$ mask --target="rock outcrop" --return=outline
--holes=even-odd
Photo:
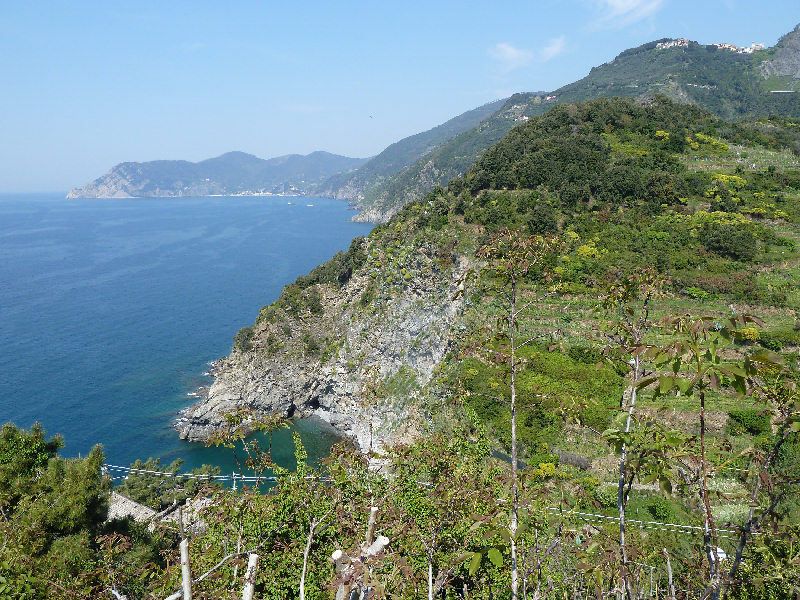
[[[413,437],[426,421],[420,410],[420,395],[451,346],[453,326],[461,310],[462,300],[455,298],[458,285],[467,267],[464,258],[441,270],[435,256],[426,256],[423,248],[417,249],[407,272],[415,274],[381,296],[380,290],[372,302],[365,302],[365,290],[376,289],[375,270],[362,269],[343,286],[317,285],[322,310],[318,315],[307,312],[296,319],[257,322],[252,337],[252,348],[247,351],[234,350],[231,355],[217,362],[215,379],[203,400],[187,409],[175,423],[182,439],[205,441],[222,425],[224,414],[240,407],[248,407],[259,413],[276,413],[288,416],[317,416],[351,439],[363,450],[380,449],[381,445]],[[365,390],[376,384],[382,391],[372,394]],[[319,347],[316,353],[307,350],[310,345]]]
[[[790,77],[794,79],[800,79],[800,25],[797,25],[793,30],[782,37],[774,48],[774,55],[772,59],[765,61],[761,64],[761,71],[764,77],[774,76],[783,77]]]

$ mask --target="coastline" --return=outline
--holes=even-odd
[[[164,194],[140,196],[127,195],[74,195],[70,192],[66,194],[65,199],[106,199],[111,200],[128,199],[147,199],[170,198],[200,198],[223,197],[315,197],[336,199],[328,196],[303,193],[283,193],[261,192],[246,191],[242,192],[218,194]]]
[[[234,349],[230,355],[214,362],[214,380],[207,390],[197,390],[203,396],[181,413],[173,426],[182,440],[205,442],[225,424],[224,414],[245,407],[259,414],[277,414],[290,418],[318,417],[365,452],[380,450],[381,446],[410,440],[417,436],[426,421],[422,404],[423,391],[453,343],[453,326],[463,309],[463,298],[457,294],[462,276],[469,268],[469,260],[459,259],[445,271],[436,268],[438,255],[422,252],[417,255],[417,276],[409,279],[400,293],[386,296],[377,310],[361,308],[360,299],[373,277],[363,268],[341,287],[317,286],[321,312],[306,315],[299,321],[288,315],[273,321],[262,320],[254,326],[251,349],[244,351]],[[383,381],[405,381],[394,392],[371,401],[365,400],[366,391],[377,377]],[[338,340],[325,357],[307,352],[303,340],[308,337]],[[291,327],[291,335],[285,333],[285,326]]]

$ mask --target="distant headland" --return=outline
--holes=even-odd
[[[225,195],[306,195],[317,185],[333,175],[353,170],[364,164],[368,159],[346,157],[321,151],[305,155],[292,154],[265,160],[243,152],[230,152],[217,157],[194,163],[181,160],[161,160],[145,162],[124,162],[115,166],[102,176],[83,186],[74,188],[67,194],[67,198],[179,197]]]

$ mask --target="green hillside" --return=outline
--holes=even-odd
[[[420,197],[437,185],[445,185],[454,175],[463,173],[484,150],[496,142],[523,118],[542,114],[555,104],[583,101],[599,97],[640,97],[660,93],[676,101],[700,106],[725,119],[736,120],[773,114],[800,117],[800,28],[784,35],[775,47],[747,54],[688,41],[684,45],[659,49],[659,44],[670,40],[658,40],[623,52],[613,60],[595,68],[584,78],[549,93],[518,94],[509,99],[501,109],[477,127],[460,135],[420,160],[414,165],[366,192],[359,205],[371,214],[389,216],[404,203]],[[772,93],[773,90],[796,90],[792,93]]]
[[[217,379],[234,381],[236,407],[210,442],[242,450],[241,439],[255,427],[276,427],[261,386],[252,396],[240,382],[270,382],[275,372],[289,372],[300,388],[314,390],[305,404],[293,397],[293,414],[320,414],[326,387],[352,391],[356,413],[370,424],[367,455],[341,444],[322,467],[309,465],[298,441],[296,472],[277,468],[274,488],[210,492],[214,501],[203,513],[206,527],[188,533],[192,572],[211,575],[193,583],[196,597],[238,597],[248,552],[258,553],[262,562],[253,580],[258,598],[330,598],[368,589],[371,598],[483,598],[535,597],[553,599],[587,597],[674,598],[670,585],[689,598],[722,596],[735,600],[790,598],[800,587],[800,500],[796,492],[800,476],[800,320],[800,125],[780,116],[731,124],[695,106],[657,96],[641,100],[617,98],[561,105],[516,127],[454,181],[405,206],[386,223],[295,282],[236,335],[234,352],[218,366]],[[89,597],[110,589],[129,598],[166,597],[181,586],[177,529],[163,524],[152,531],[126,520],[101,524],[108,489],[97,473],[99,449],[86,459],[62,460],[40,430],[25,433],[6,427],[0,436],[0,530],[11,543],[0,545],[0,593],[12,597]],[[248,468],[260,472],[271,465],[263,438],[250,438]],[[407,353],[390,352],[379,365],[368,361],[372,349],[409,334]],[[164,493],[155,504],[173,496],[158,473],[128,476],[126,489],[142,489],[146,476]],[[446,340],[446,351],[427,379],[421,366],[436,339]],[[620,541],[620,513],[628,524]]]
[[[460,134],[475,127],[499,109],[505,100],[497,100],[462,114],[432,129],[410,136],[392,144],[354,172],[337,174],[320,185],[315,191],[320,194],[353,201],[357,200],[371,189],[385,180],[401,172],[438,147]]]

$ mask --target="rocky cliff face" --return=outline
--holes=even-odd
[[[427,421],[419,414],[421,393],[451,345],[453,325],[461,311],[461,299],[453,299],[466,265],[464,258],[441,270],[437,257],[426,255],[426,248],[416,248],[405,272],[414,274],[412,278],[402,277],[403,284],[382,289],[375,281],[375,269],[364,268],[340,288],[326,284],[314,286],[311,292],[318,293],[322,311],[315,315],[307,311],[295,319],[262,320],[255,325],[250,351],[235,351],[217,364],[216,379],[203,400],[188,409],[175,424],[182,439],[205,441],[223,422],[223,414],[239,407],[249,407],[258,412],[295,416],[315,415],[329,423],[363,450],[380,449],[381,444],[399,441],[414,435]],[[367,387],[376,384],[384,391],[373,395],[364,392]],[[364,297],[374,295],[369,303]]]
[[[127,198],[134,197],[137,190],[131,188],[131,183],[129,175],[124,168],[120,168],[124,165],[119,165],[97,179],[83,186],[70,190],[66,197],[67,199],[84,198]]]
[[[122,163],[114,167],[105,174],[83,186],[72,189],[67,195],[67,199],[84,198],[109,198],[202,196],[216,194],[222,194],[226,192],[225,186],[206,178],[197,182],[197,175],[186,172],[194,164],[183,161],[156,161],[152,163]],[[150,164],[162,165],[167,162],[173,162],[176,166],[174,175],[169,178],[151,168]]]
[[[794,30],[788,33],[781,38],[775,48],[774,58],[764,62],[761,65],[762,74],[766,77],[770,76],[789,77],[796,79],[800,79],[800,25],[797,25]]]

